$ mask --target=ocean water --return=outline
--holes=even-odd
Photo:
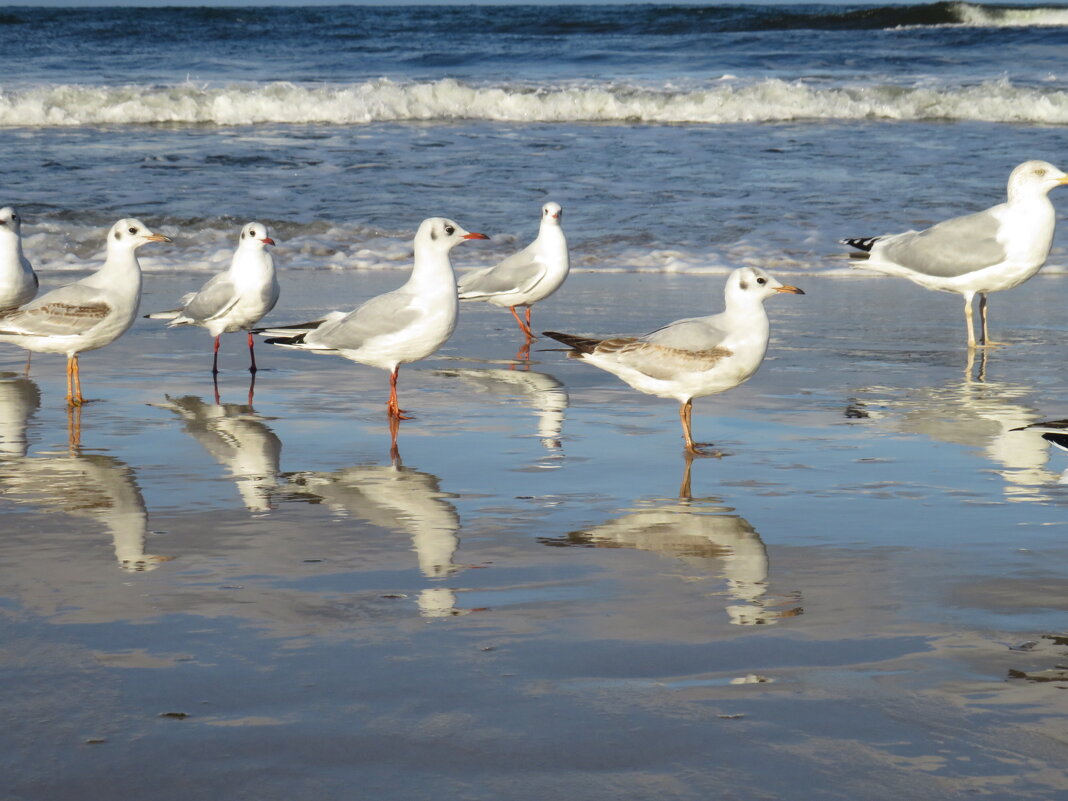
[[[10,7],[0,12],[0,49],[7,65],[0,83],[1,202],[22,208],[29,254],[42,270],[78,269],[100,252],[103,232],[118,217],[135,215],[176,238],[177,247],[144,255],[147,271],[214,270],[226,262],[239,224],[255,218],[272,226],[280,267],[294,269],[403,269],[408,265],[410,235],[425,216],[444,215],[493,237],[492,245],[458,254],[458,268],[487,264],[533,235],[544,200],[563,203],[576,270],[722,272],[744,263],[785,271],[842,271],[837,238],[908,229],[1000,201],[1010,168],[1029,157],[1064,163],[1064,124],[1068,122],[1068,7],[939,3],[907,6],[607,6],[50,9]],[[1065,270],[1063,233],[1047,270]]]

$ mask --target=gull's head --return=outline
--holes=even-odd
[[[466,240],[475,239],[490,239],[486,235],[479,233],[471,233],[465,230],[454,221],[446,218],[430,218],[423,221],[418,230],[415,239],[415,245],[417,249],[427,249],[439,252],[447,253],[458,244]]]
[[[753,267],[745,267],[734,270],[728,277],[725,292],[728,304],[734,301],[752,301],[761,302],[765,299],[779,293],[799,294],[806,294],[800,289],[791,285],[785,285],[761,269]]]
[[[1010,175],[1008,182],[1008,194],[1010,199],[1021,196],[1031,196],[1048,193],[1052,189],[1059,185],[1068,183],[1068,175],[1050,163],[1042,160],[1030,160],[1017,166]]]
[[[562,222],[562,208],[557,202],[547,202],[542,207],[542,223],[558,225]]]
[[[109,231],[107,248],[109,252],[116,250],[134,250],[144,244],[151,242],[172,242],[170,238],[160,234],[154,233],[142,222],[134,218],[125,218],[115,223]]]
[[[261,248],[267,245],[275,245],[274,241],[268,234],[267,227],[261,223],[255,222],[250,222],[243,227],[240,234],[239,247],[247,245]]]
[[[12,206],[0,208],[0,235],[5,236],[13,236],[17,238],[21,235],[21,218]]]

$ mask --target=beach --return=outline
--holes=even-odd
[[[132,217],[166,238],[138,250],[144,281],[138,319],[118,341],[80,356],[85,406],[67,408],[63,357],[0,347],[0,800],[330,799],[540,801],[557,795],[588,801],[1063,799],[1068,793],[1065,720],[1068,457],[1027,425],[1068,418],[1064,352],[1068,225],[1056,230],[1045,267],[1023,285],[990,295],[990,334],[1008,346],[967,351],[961,298],[855,268],[839,241],[919,229],[1004,202],[1009,172],[1030,158],[1066,167],[1068,17],[1064,8],[938,4],[894,6],[529,6],[136,9],[11,7],[0,13],[0,48],[11,66],[0,83],[0,206],[18,208],[24,248],[47,292],[100,266],[114,221]],[[463,303],[455,333],[434,356],[400,368],[400,405],[409,412],[391,449],[386,371],[257,341],[254,384],[244,332],[224,335],[216,385],[209,333],[140,316],[169,309],[229,264],[243,224],[266,227],[282,293],[263,325],[302,324],[404,284],[421,220],[442,215],[491,239],[465,242],[450,254],[458,275],[495,264],[533,240],[546,202],[560,204],[572,271],[559,291],[533,308],[534,330],[586,335],[644,334],[677,319],[719,313],[728,274],[746,265],[805,291],[766,300],[772,335],[764,364],[746,384],[694,402],[693,434],[713,455],[686,456],[676,402],[639,393],[542,336],[523,358],[519,330],[507,309]],[[1048,196],[1063,218],[1068,190]]]
[[[143,320],[112,346],[81,359],[87,404],[80,412],[80,445],[70,446],[61,358],[37,356],[26,379],[21,352],[4,347],[3,565],[5,666],[5,793],[12,798],[188,797],[293,798],[360,796],[535,799],[559,791],[591,798],[845,798],[938,797],[1055,798],[1064,792],[1063,707],[1064,456],[1021,425],[1064,414],[1065,378],[1054,368],[1064,335],[1061,281],[1041,276],[990,303],[997,333],[1014,344],[967,363],[956,299],[888,278],[789,276],[808,294],[771,299],[772,341],[764,367],[743,387],[695,402],[695,436],[716,442],[719,458],[685,458],[674,402],[650,398],[538,341],[528,364],[511,362],[518,335],[506,310],[464,305],[456,333],[438,356],[401,370],[401,400],[416,418],[401,424],[396,462],[389,457],[385,373],[335,358],[261,346],[252,406],[243,335],[225,336],[215,405],[206,333]],[[535,311],[535,324],[576,331],[641,331],[683,312],[708,313],[721,304],[718,276],[577,275]],[[282,283],[293,316],[385,291],[399,275],[325,273]],[[147,278],[145,307],[184,291],[196,275]],[[18,450],[16,408],[23,409],[26,454]]]

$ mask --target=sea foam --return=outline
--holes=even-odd
[[[713,85],[699,88],[653,87],[621,83],[539,86],[516,85],[478,86],[451,79],[406,83],[380,79],[351,85],[304,85],[285,82],[215,87],[188,82],[170,86],[94,86],[56,85],[0,91],[0,127],[59,127],[170,124],[233,126],[270,123],[358,125],[381,122],[477,120],[528,123],[595,122],[609,124],[718,124],[812,120],[851,120],[880,119],[908,121],[951,120],[1056,124],[1068,124],[1068,92],[1056,86],[1025,86],[1002,80],[955,87],[877,85],[835,86],[771,79],[748,84],[719,80]]]

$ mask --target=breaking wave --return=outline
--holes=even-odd
[[[707,88],[647,87],[614,83],[536,87],[520,85],[479,86],[451,80],[405,83],[385,79],[345,85],[304,85],[284,82],[216,87],[187,83],[171,86],[99,86],[55,85],[0,92],[0,127],[60,127],[165,124],[236,126],[267,123],[357,125],[381,122],[444,122],[466,120],[530,123],[596,122],[610,124],[717,124],[811,120],[853,120],[876,119],[912,121],[956,120],[1054,124],[1068,123],[1068,91],[1057,87],[1021,86],[1002,80],[957,87],[907,87],[890,85],[830,87],[773,79],[745,85],[724,79]]]

